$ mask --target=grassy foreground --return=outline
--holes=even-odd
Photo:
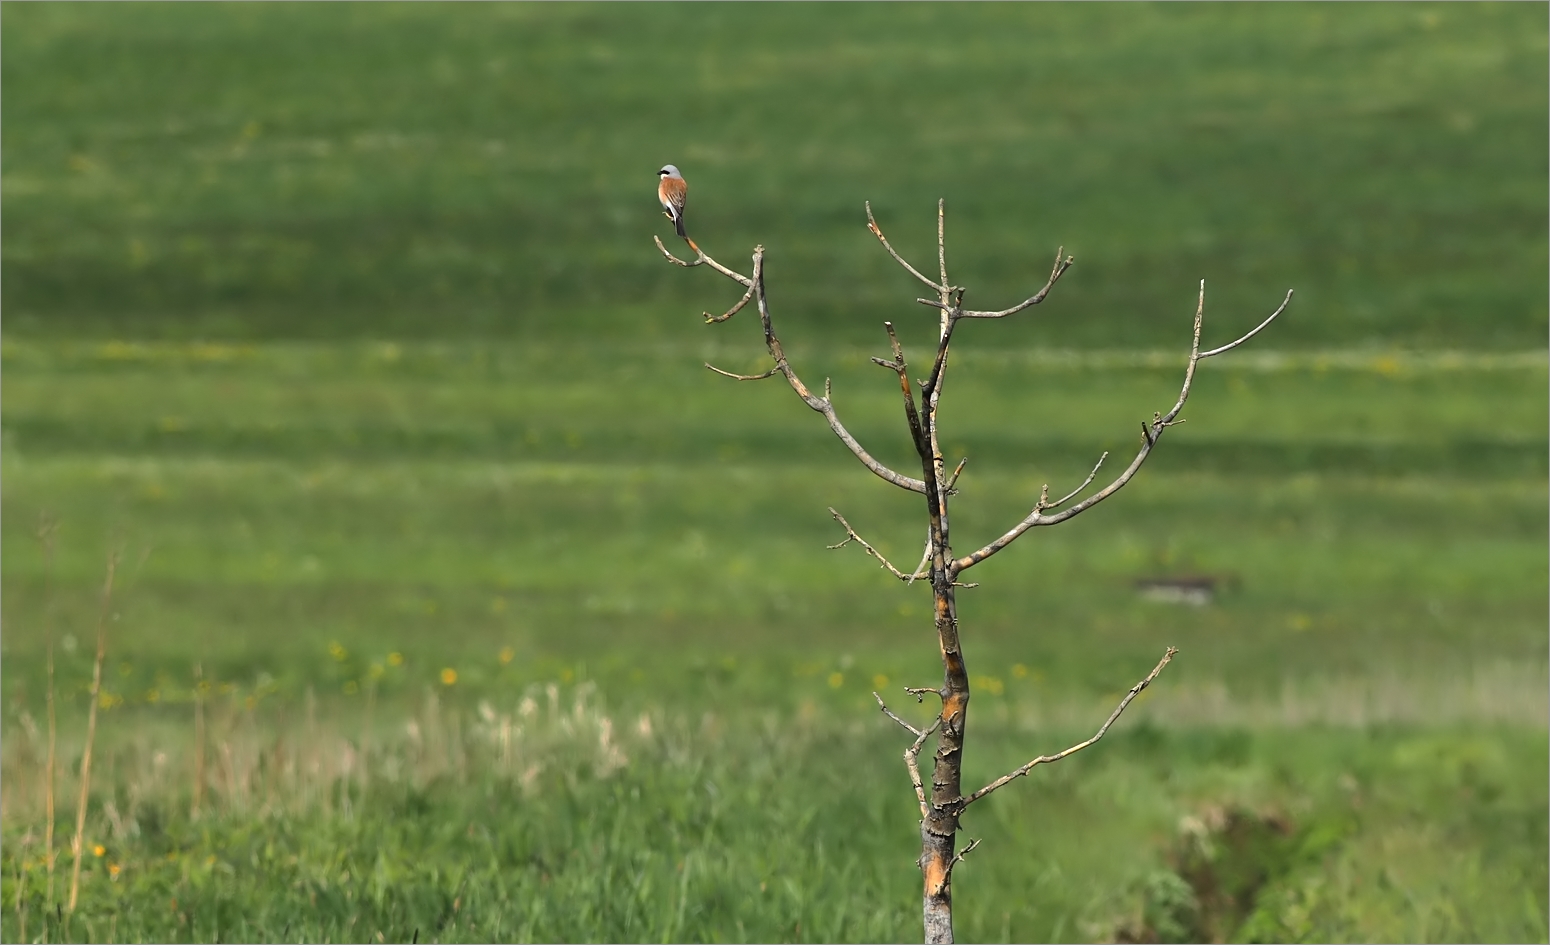
[[[90,837],[81,907],[72,917],[44,909],[35,843],[7,834],[5,936],[55,940],[506,941],[906,941],[919,937],[913,806],[900,774],[895,733],[859,720],[844,726],[743,713],[697,719],[610,713],[583,689],[534,693],[508,710],[450,710],[427,702],[408,730],[371,738],[324,723],[280,736],[240,713],[223,725],[201,819],[189,820],[188,755],[155,750],[156,736],[102,757],[114,782]],[[961,874],[957,928],[965,940],[1012,941],[1115,939],[1306,941],[1519,941],[1545,938],[1544,732],[1495,727],[1161,728],[1141,722],[1116,733],[1101,751],[1044,774],[969,818],[970,835],[987,837]],[[1007,724],[985,713],[975,732],[979,756],[1026,753],[1028,743],[1080,738],[1074,726]],[[7,768],[28,767],[19,750],[8,748]]]
[[[702,350],[570,351],[487,345],[73,343],[18,341],[4,347],[5,739],[5,937],[27,938],[385,940],[907,940],[918,933],[913,814],[896,733],[867,695],[936,677],[925,591],[889,582],[865,558],[838,551],[823,505],[834,503],[898,555],[914,546],[913,508],[868,478],[775,387],[722,389],[696,362]],[[1170,642],[1184,653],[1104,744],[1001,794],[968,822],[985,841],[960,876],[960,932],[966,939],[1544,939],[1546,678],[1543,358],[1496,355],[1260,355],[1206,369],[1191,421],[1121,499],[988,564],[962,609],[976,691],[968,775],[978,781],[1086,735]],[[1072,482],[1177,380],[1168,354],[967,350],[959,371],[966,472],[957,533],[987,536],[1049,481]],[[87,842],[82,905],[74,917],[47,916],[41,809],[44,628],[57,628],[66,769],[78,759],[103,553],[123,547]],[[858,355],[801,353],[832,375],[849,420],[885,445],[895,404]],[[1128,588],[1134,576],[1217,573],[1231,586],[1205,609],[1147,602]],[[41,507],[62,523],[51,577],[31,531]],[[648,375],[662,406],[619,410]],[[207,718],[203,762],[193,735],[196,698]],[[74,795],[61,790],[61,845],[67,844]],[[578,364],[623,366],[577,379]]]

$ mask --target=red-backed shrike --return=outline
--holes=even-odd
[[[670,164],[665,166],[658,172],[660,178],[658,192],[660,201],[666,214],[675,224],[676,232],[679,237],[686,237],[683,216],[687,194],[687,184],[676,166]]]

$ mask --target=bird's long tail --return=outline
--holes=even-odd
[[[679,211],[674,218],[676,233],[680,238],[686,238],[686,233],[683,220],[683,212]]]

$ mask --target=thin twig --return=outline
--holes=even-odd
[[[915,580],[926,575],[932,555],[932,532],[928,523],[928,527],[921,560],[914,571],[905,584],[913,584]]]
[[[1106,450],[1097,462],[1084,481],[1076,488],[1058,500],[1052,501],[1048,500],[1048,484],[1044,484],[1041,489],[1041,495],[1036,507],[1041,510],[1045,511],[1057,509],[1084,490],[1093,480],[1109,454]]]
[[[946,287],[945,278],[943,284],[939,285],[923,275],[907,261],[891,246],[875,221],[869,200],[865,204],[869,229],[879,240],[885,248],[896,261],[921,282],[937,291],[945,291]]]
[[[874,698],[883,712],[891,719],[915,736],[915,740],[912,745],[905,749],[903,757],[911,777],[912,784],[917,796],[923,818],[926,814],[928,807],[923,780],[920,774],[918,764],[918,756],[925,742],[943,721],[940,713],[926,729],[918,729],[891,711],[877,692],[873,691]],[[905,690],[912,692],[916,690]]]
[[[1294,290],[1289,289],[1283,303],[1266,319],[1252,330],[1238,339],[1228,344],[1199,354],[1198,359],[1203,359],[1215,356],[1230,350],[1244,343],[1255,336],[1266,327],[1285,310],[1292,298]]]
[[[945,199],[939,197],[938,206],[938,220],[937,232],[940,278],[940,286],[948,286],[949,284],[945,259]]]
[[[877,559],[881,565],[902,581],[910,582],[923,576],[918,570],[913,574],[907,575],[897,568],[864,539],[860,537],[840,513],[830,506],[828,510],[833,518],[846,529],[847,537],[839,543],[827,546],[828,550],[837,550],[854,541],[861,545],[867,553]]]
[[[703,316],[707,324],[723,322],[731,318],[743,308],[755,294],[755,287],[759,284],[761,276],[762,256],[755,256],[753,274],[747,285],[747,290],[740,300],[729,310],[721,315],[715,317],[708,312],[704,312]],[[701,258],[708,258],[701,254]]]
[[[918,453],[926,448],[926,438],[920,415],[915,402],[913,391],[909,384],[906,360],[892,322],[884,322],[894,356],[892,362],[874,358],[874,362],[894,370],[898,378],[904,403],[907,424],[914,444]]]
[[[965,807],[979,800],[1015,779],[1027,775],[1035,766],[1056,762],[1088,747],[1100,740],[1133,700],[1153,682],[1178,651],[1175,647],[1169,646],[1163,657],[1150,673],[1130,690],[1095,734],[1086,740],[1053,755],[1041,755],[964,798],[960,799],[960,807]]]
[[[909,694],[917,697],[917,703],[922,703],[925,695],[930,694],[935,695],[942,699],[943,693],[939,688],[931,687],[905,687],[904,691]]]
[[[1055,525],[1070,519],[1103,501],[1123,488],[1141,468],[1167,428],[1182,422],[1179,415],[1188,399],[1198,363],[1205,358],[1229,351],[1251,338],[1286,310],[1294,294],[1290,289],[1279,307],[1264,321],[1251,331],[1230,343],[1206,352],[1200,352],[1199,342],[1203,321],[1205,282],[1201,281],[1193,329],[1191,349],[1179,395],[1174,405],[1166,414],[1156,413],[1151,421],[1142,423],[1143,442],[1138,452],[1126,469],[1106,487],[1072,506],[1053,515],[1044,515],[1045,510],[1036,506],[1028,516],[999,538],[978,550],[953,562],[950,569],[954,575],[977,564],[1001,550],[1032,527]]]
[[[922,399],[930,404],[927,409],[933,423],[927,425],[934,425],[936,397],[939,393],[943,374],[945,370],[951,339],[956,321],[951,310],[944,306],[944,314],[938,350],[930,373],[926,381],[922,383]]]
[[[757,375],[742,375],[720,369],[706,362],[704,366],[713,372],[740,381],[752,381],[766,379],[779,372],[781,368],[779,364],[768,371]]]
[[[959,317],[972,318],[1003,318],[1042,302],[1054,285],[1068,268],[1074,263],[1074,257],[1064,256],[1062,246],[1058,251],[1047,283],[1035,294],[1017,305],[1007,309],[993,312],[987,311],[963,310],[958,312]]]
[[[872,456],[843,425],[834,408],[827,380],[823,397],[817,396],[803,382],[790,365],[774,328],[764,287],[763,258],[764,246],[755,246],[753,258],[753,279],[745,277],[723,266],[707,255],[686,237],[686,241],[695,250],[698,260],[746,286],[750,286],[757,304],[767,349],[775,363],[773,372],[782,373],[794,391],[810,408],[824,416],[831,429],[863,465],[879,477],[900,488],[923,494],[927,491],[925,483],[891,469]],[[733,374],[706,364],[710,370],[738,380],[757,380],[760,376],[746,376]],[[662,247],[659,237],[656,242],[667,258],[681,265],[691,265],[675,258]]]
[[[73,843],[75,854],[67,910],[73,913],[78,900],[79,880],[84,848],[84,832],[90,786],[90,769],[101,688],[102,668],[105,660],[107,633],[111,604],[113,582],[119,556],[116,551],[109,554],[105,583],[103,587],[99,617],[97,648],[95,657],[87,726],[80,778],[80,786],[75,833]]]
[[[920,731],[914,743],[905,749],[903,757],[911,779],[912,786],[917,796],[922,818],[927,816],[929,805],[918,763],[919,755],[927,739],[943,722],[943,717],[939,714],[930,726]]]
[[[921,734],[921,730],[917,728],[896,714],[888,708],[879,693],[873,691],[872,693],[877,703],[884,714],[918,738]]]
[[[659,237],[653,236],[658,248],[669,261],[686,268],[702,265],[708,265],[725,276],[746,286],[751,285],[754,280],[724,266],[703,252],[692,239],[685,237],[685,241],[696,254],[696,259],[692,262],[681,260],[671,254],[662,243]]]
[[[952,872],[956,865],[963,861],[967,855],[980,845],[982,838],[975,838],[961,851],[956,854],[949,862],[944,871],[939,890],[944,889],[950,884]]]
[[[955,494],[955,489],[956,483],[967,462],[967,457],[963,457],[960,461],[946,482],[945,488],[948,494]]]

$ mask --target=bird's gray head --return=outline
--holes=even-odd
[[[679,179],[683,178],[678,168],[674,165],[668,164],[661,168],[659,172],[659,176],[664,178]]]

